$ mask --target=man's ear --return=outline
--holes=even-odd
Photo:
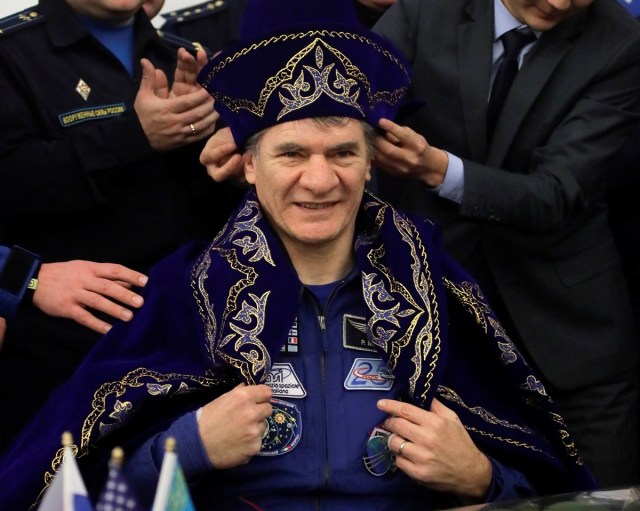
[[[254,167],[255,159],[254,155],[251,151],[247,151],[243,156],[244,164],[244,171],[245,179],[249,184],[254,185],[255,183],[255,165]]]

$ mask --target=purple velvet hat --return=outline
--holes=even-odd
[[[212,58],[199,74],[198,81],[216,100],[215,107],[231,130],[237,145],[242,148],[250,136],[272,125],[303,118],[327,116],[345,116],[364,120],[375,127],[381,117],[394,119],[409,85],[410,69],[402,54],[385,39],[358,24],[353,2],[342,0],[250,0],[246,8],[238,42]]]

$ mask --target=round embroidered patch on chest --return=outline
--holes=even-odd
[[[275,456],[285,454],[294,449],[299,442],[301,437],[301,412],[295,404],[285,401],[277,399],[272,399],[271,402],[273,409],[271,416],[266,419],[267,424],[260,451],[257,455],[264,456]]]

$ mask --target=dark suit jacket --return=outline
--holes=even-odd
[[[637,22],[613,0],[595,0],[592,5],[543,35],[527,57],[508,96],[491,145],[487,143],[485,129],[494,25],[493,0],[400,0],[381,19],[374,30],[391,38],[409,58],[414,72],[411,97],[425,101],[423,107],[401,122],[414,128],[432,144],[463,158],[465,169],[464,197],[460,206],[418,186],[380,175],[381,190],[391,190],[388,198],[407,209],[426,214],[443,226],[447,248],[489,291],[499,293],[528,352],[552,384],[567,389],[589,384],[621,372],[636,362],[636,346],[628,295],[608,220],[603,181],[610,158],[619,149],[640,110],[640,29]]]

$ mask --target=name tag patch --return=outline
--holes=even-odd
[[[344,387],[348,390],[379,390],[386,391],[392,388],[394,381],[394,376],[387,366],[381,359],[367,358],[356,358],[344,383]]]
[[[306,391],[296,373],[293,367],[290,363],[275,363],[272,367],[270,374],[268,375],[265,383],[271,388],[274,396],[278,397],[299,398],[303,398],[307,395]]]
[[[118,104],[114,104],[94,107],[90,107],[69,112],[61,114],[58,116],[61,126],[66,128],[84,122],[95,120],[99,120],[112,117],[119,116],[126,112],[126,107],[124,103],[120,103]]]
[[[366,318],[347,314],[343,316],[343,347],[349,349],[372,352],[376,352],[375,346],[367,340],[366,329]]]

